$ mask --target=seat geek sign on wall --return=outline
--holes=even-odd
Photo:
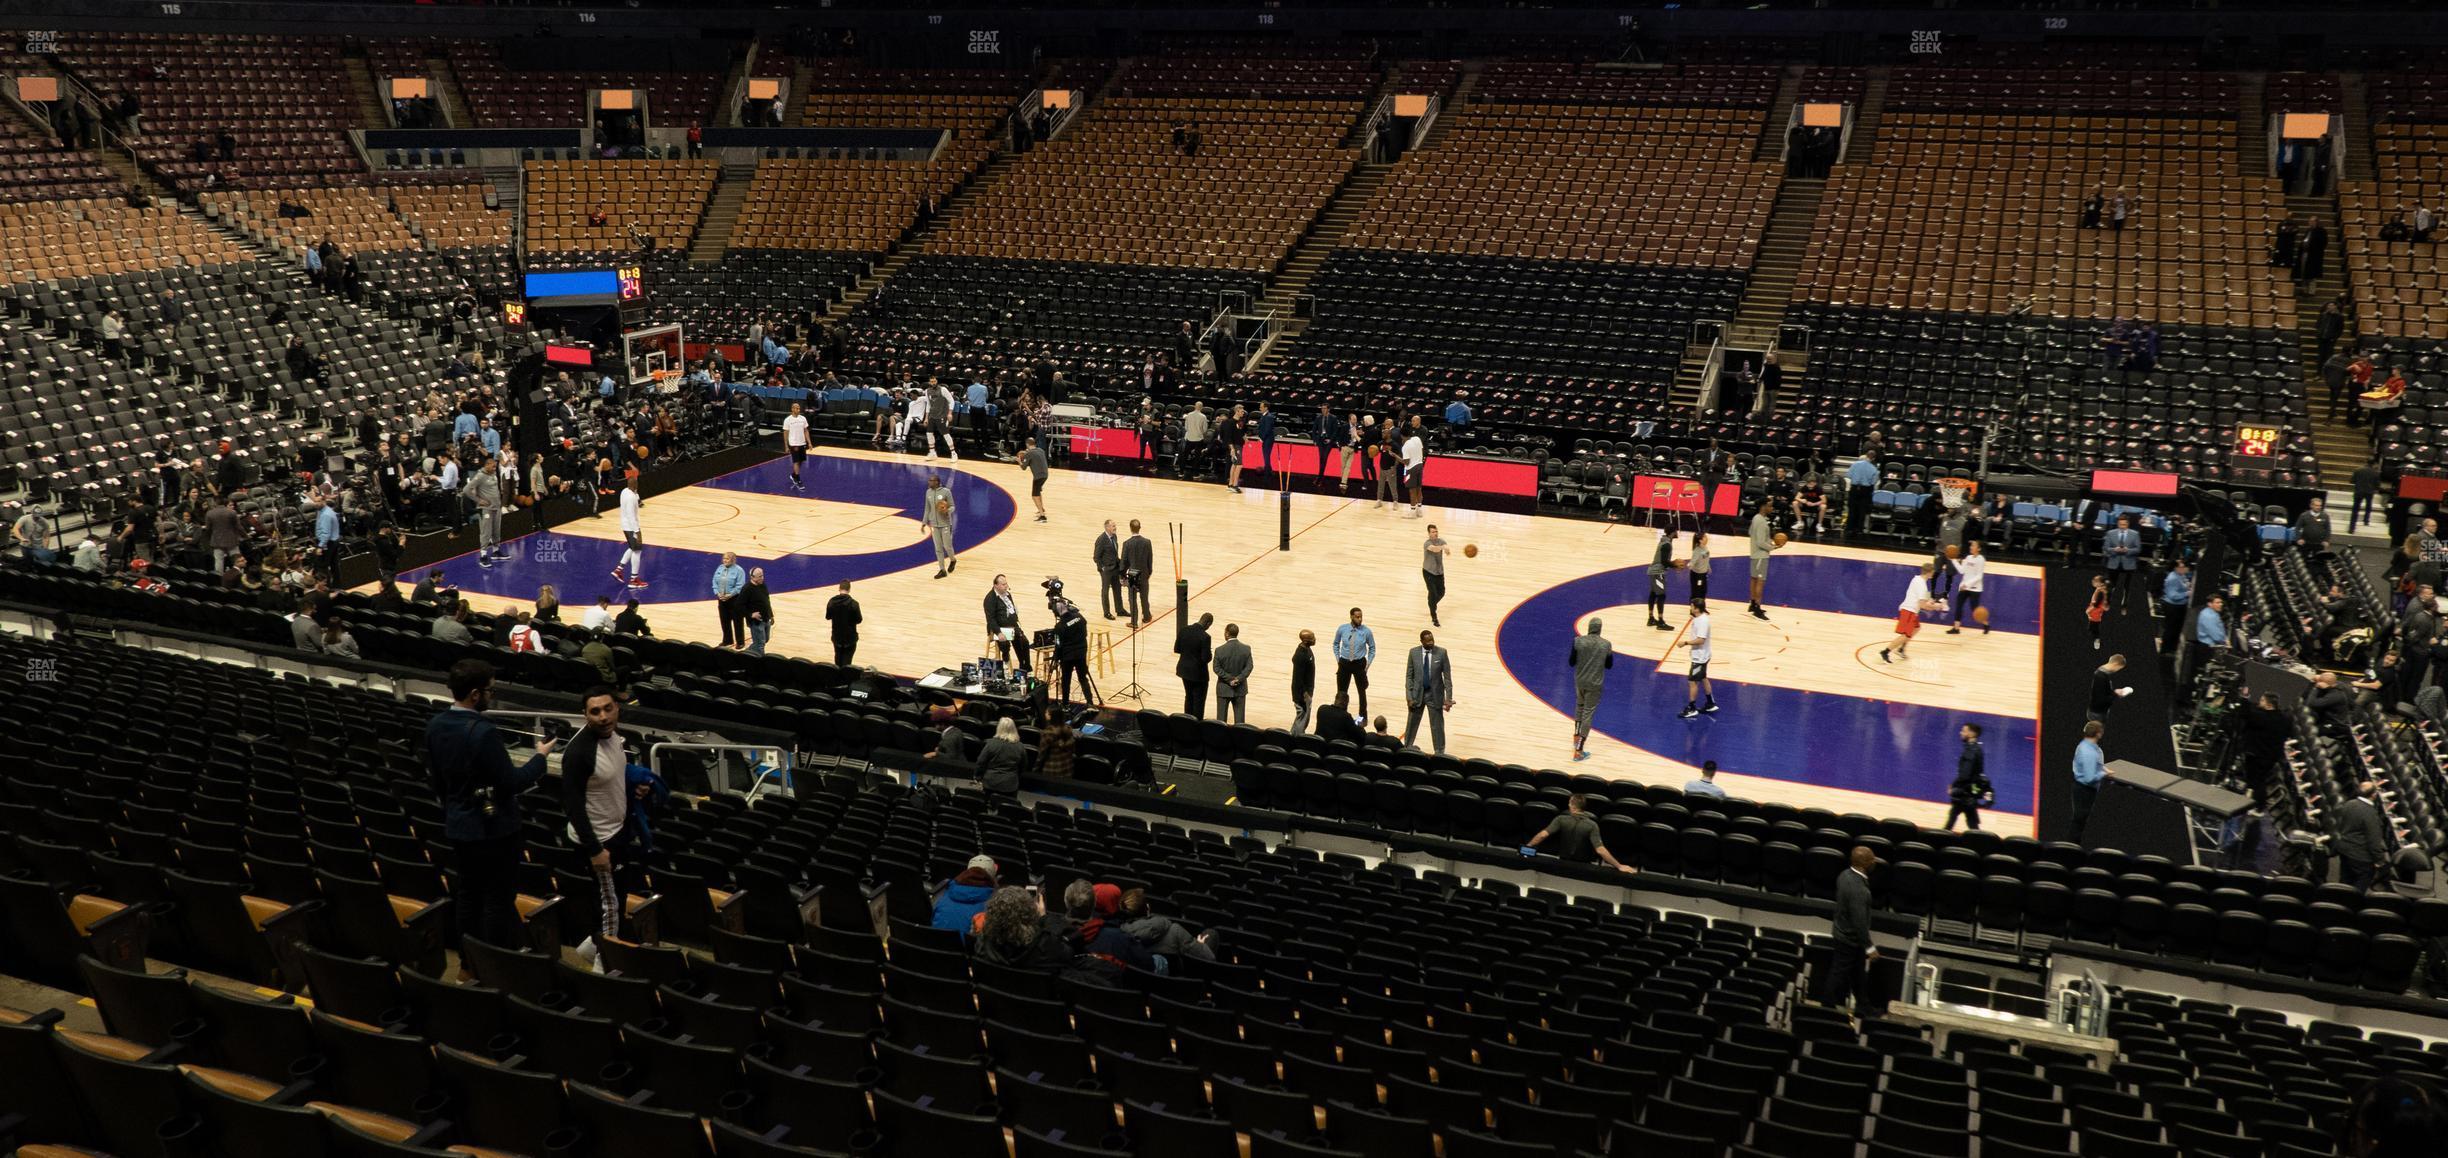
[[[970,30],[968,38],[968,52],[972,55],[1000,55],[1002,51],[999,30]]]

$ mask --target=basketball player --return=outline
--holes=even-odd
[[[1689,719],[1703,713],[1714,714],[1720,709],[1714,700],[1708,674],[1708,666],[1712,655],[1710,619],[1705,600],[1695,594],[1690,603],[1691,614],[1686,626],[1684,639],[1676,646],[1691,649],[1690,665],[1687,677],[1691,696],[1678,718]]]
[[[624,478],[624,484],[619,496],[619,518],[625,541],[625,549],[612,572],[613,578],[631,589],[642,589],[648,584],[640,575],[642,568],[642,527],[640,519],[641,498],[637,489],[636,471],[633,467]]]
[[[1749,614],[1758,619],[1768,620],[1761,603],[1769,566],[1770,552],[1776,547],[1773,513],[1776,508],[1776,501],[1770,497],[1756,510],[1749,527]]]
[[[1660,630],[1673,630],[1664,618],[1667,598],[1666,575],[1672,568],[1672,553],[1676,535],[1676,529],[1670,524],[1660,530],[1652,561],[1648,567],[1650,586],[1647,608],[1647,626]]]
[[[1898,611],[1895,638],[1880,653],[1882,662],[1893,662],[1891,657],[1903,657],[1907,646],[1919,629],[1919,619],[1922,614],[1943,610],[1944,604],[1930,597],[1930,580],[1935,571],[1935,564],[1924,562],[1910,581]]]
[[[1707,532],[1705,528],[1695,532],[1693,549],[1688,562],[1690,577],[1690,599],[1695,604],[1702,602],[1707,595],[1711,562]]]
[[[809,424],[799,403],[793,403],[782,425],[786,447],[790,456],[790,485],[795,489],[802,489],[802,469],[809,450]]]
[[[942,578],[957,567],[957,558],[954,552],[954,520],[956,512],[951,495],[939,475],[930,475],[922,504],[922,520],[929,529],[938,565],[934,578]]]
[[[1424,543],[1423,574],[1432,625],[1441,626],[1437,609],[1445,593],[1445,560],[1450,550],[1434,525],[1429,525]]]
[[[1966,543],[1966,555],[1955,564],[1959,579],[1954,601],[1954,623],[1947,629],[1947,634],[1959,634],[1963,622],[1972,621],[1972,617],[1983,614],[1980,610],[1984,583],[1986,562],[1981,543],[1977,539]],[[1990,634],[1990,629],[1984,617],[1981,623],[1982,635]]]

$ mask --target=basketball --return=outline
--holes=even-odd
[[[1958,558],[1961,553],[1961,548],[1953,544],[1948,544],[1943,549],[1944,556],[1950,560]]]
[[[1478,553],[1478,549],[1475,544],[1466,544],[1463,549],[1463,553],[1466,558],[1475,558]]]
[[[1685,569],[1688,565],[1688,559],[1674,559],[1669,561],[1669,568],[1673,570],[1680,570]]]
[[[952,501],[948,498],[937,500],[936,509],[938,514],[949,515],[952,510]]]
[[[1985,605],[1974,609],[1973,616],[1976,623],[1984,627],[1990,623],[1990,611]]]
[[[599,458],[596,469],[600,473],[609,473],[612,469],[612,462],[607,458]]]
[[[1772,548],[1781,548],[1787,545],[1790,541],[1788,535],[1782,532],[1777,532],[1772,537]]]

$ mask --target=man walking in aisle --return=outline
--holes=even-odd
[[[1602,621],[1594,616],[1588,623],[1586,632],[1573,640],[1568,660],[1573,676],[1576,698],[1572,760],[1578,762],[1586,760],[1585,744],[1604,690],[1606,671],[1612,667],[1613,651],[1611,643],[1601,635]]]
[[[2133,528],[2132,515],[2119,513],[2112,529],[2104,533],[2102,545],[2103,565],[2115,587],[2118,609],[2121,613],[2129,607],[2130,591],[2138,571],[2141,542],[2139,532]]]
[[[1363,624],[1362,609],[1356,606],[1350,609],[1349,622],[1338,627],[1332,641],[1332,650],[1337,661],[1336,686],[1338,699],[1347,696],[1355,682],[1358,689],[1357,710],[1356,715],[1364,719],[1368,716],[1367,704],[1368,668],[1375,658],[1376,650],[1372,631]]]
[[[2098,720],[2088,720],[2083,727],[2072,763],[2071,815],[2069,840],[2081,844],[2104,777],[2104,756],[2099,740],[2104,734],[2104,724]]]
[[[1408,717],[1402,741],[1405,747],[1413,745],[1423,713],[1427,714],[1430,724],[1434,755],[1445,755],[1444,713],[1454,706],[1450,658],[1447,650],[1436,645],[1432,632],[1421,631],[1419,645],[1410,650],[1406,663],[1406,695]]]
[[[1686,625],[1683,639],[1676,646],[1691,649],[1687,680],[1690,694],[1685,708],[1678,718],[1689,719],[1705,713],[1714,714],[1720,709],[1713,699],[1712,687],[1709,681],[1709,663],[1713,655],[1711,619],[1704,599],[1695,595],[1690,604],[1690,617]]]
[[[1820,999],[1831,1007],[1848,1008],[1857,1018],[1868,1003],[1869,969],[1879,956],[1871,935],[1871,891],[1867,875],[1878,863],[1872,849],[1858,846],[1851,850],[1847,868],[1841,872],[1835,886],[1836,901],[1831,930],[1832,944],[1829,960],[1829,973]]]
[[[2165,654],[2174,648],[2193,592],[2193,576],[2188,563],[2182,559],[2177,559],[2163,580],[2159,601],[2162,620],[2160,639],[2160,651]]]
[[[1208,629],[1214,620],[1212,614],[1202,613],[1198,620],[1182,629],[1174,646],[1177,657],[1176,673],[1184,685],[1185,703],[1184,712],[1196,718],[1205,718],[1210,667],[1213,655]]]

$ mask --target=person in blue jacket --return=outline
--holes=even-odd
[[[998,865],[991,857],[981,854],[972,858],[961,872],[949,881],[934,904],[932,927],[958,932],[965,939],[972,935],[974,922],[996,890]]]

